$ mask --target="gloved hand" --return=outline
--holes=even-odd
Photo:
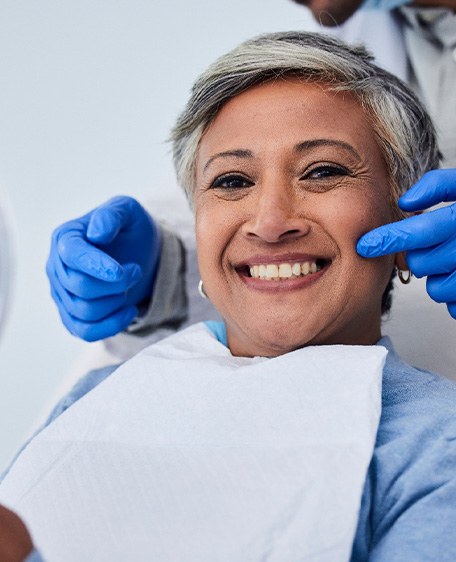
[[[160,232],[152,218],[136,200],[129,197],[122,196],[114,198],[80,218],[69,221],[58,227],[53,233],[50,253],[46,268],[51,287],[51,295],[56,303],[64,325],[73,334],[87,341],[95,341],[112,336],[125,329],[138,314],[138,305],[152,294],[161,248]]]
[[[382,226],[362,236],[357,245],[358,254],[366,258],[370,258],[398,252],[406,251],[406,258],[409,268],[416,277],[427,277],[427,292],[434,301],[446,304],[450,315],[456,319],[456,206],[454,204],[419,215],[413,216],[397,222]],[[409,212],[420,211],[441,202],[456,201],[456,169],[428,171],[416,184],[399,199],[399,208]]]

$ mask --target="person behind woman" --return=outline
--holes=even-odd
[[[456,449],[455,384],[401,362],[381,330],[381,317],[390,309],[392,280],[398,270],[406,281],[406,264],[402,255],[365,260],[356,253],[356,242],[365,231],[402,218],[397,203],[402,187],[411,185],[428,170],[437,167],[439,157],[433,126],[423,106],[402,82],[375,65],[364,49],[348,47],[334,39],[300,31],[259,36],[217,60],[195,83],[189,102],[171,134],[177,175],[195,213],[201,289],[222,315],[224,322],[197,325],[152,346],[122,366],[88,374],[56,408],[45,427],[21,453],[0,487],[0,499],[20,512],[30,526],[35,542],[52,554],[57,535],[64,533],[66,548],[54,559],[76,559],[99,536],[98,549],[84,554],[102,560],[102,546],[113,543],[120,560],[142,520],[134,517],[142,500],[147,509],[148,544],[138,541],[152,559],[281,560],[305,559],[306,541],[318,543],[318,560],[342,560],[336,525],[328,535],[322,528],[351,484],[344,480],[352,470],[359,475],[360,497],[336,520],[340,524],[356,512],[351,560],[383,561],[454,560],[456,556]],[[324,470],[335,462],[330,456],[318,466],[316,481],[326,510],[312,537],[300,517],[307,508],[317,516],[319,500],[310,508],[302,494],[309,472],[288,473],[288,462],[312,461],[326,440],[324,427],[340,432],[336,448],[343,459],[338,475]],[[382,347],[388,349],[382,380],[382,412],[377,431],[367,413],[376,411],[375,380],[362,399],[350,401],[358,386],[363,388]],[[289,433],[304,434],[299,422],[309,412],[317,437],[310,451],[287,441]],[[366,462],[343,456],[357,443],[356,431],[374,427]],[[282,488],[289,478],[297,487],[285,508],[281,503]],[[254,466],[243,455],[244,431],[252,438]],[[273,479],[266,479],[270,451],[278,449]],[[280,425],[283,445],[264,446]],[[362,376],[351,378],[352,360],[367,370]],[[215,506],[205,496],[229,490]],[[251,495],[258,486],[262,500],[252,508]],[[230,544],[243,546],[235,557],[226,550]],[[313,404],[313,390],[327,388]],[[178,450],[177,460],[171,464],[168,455]],[[265,521],[259,537],[252,530]],[[162,484],[171,493],[160,496]],[[303,387],[315,371],[319,376]]]

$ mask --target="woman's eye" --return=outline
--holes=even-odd
[[[344,168],[339,166],[329,165],[323,165],[312,169],[305,174],[302,179],[325,179],[338,176],[345,176],[350,173]]]
[[[216,178],[211,185],[212,188],[237,189],[250,187],[253,185],[252,181],[240,175],[231,175],[226,175]]]

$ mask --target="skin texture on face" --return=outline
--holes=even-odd
[[[225,319],[229,346],[233,355],[252,356],[276,356],[310,344],[374,344],[380,338],[381,298],[392,272],[394,257],[388,256],[370,260],[360,258],[356,252],[356,242],[362,234],[395,218],[389,202],[389,180],[385,164],[368,119],[351,94],[330,92],[323,85],[290,79],[272,82],[252,88],[229,101],[221,110],[204,134],[197,154],[195,208],[199,266],[206,293]],[[250,266],[288,264],[293,265],[313,262],[322,268],[315,273],[283,280],[259,279],[249,275]]]

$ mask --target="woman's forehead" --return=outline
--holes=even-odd
[[[217,152],[243,148],[257,152],[261,152],[268,147],[272,150],[286,146],[290,148],[320,139],[327,139],[351,146],[358,154],[379,152],[371,122],[354,95],[347,92],[334,92],[325,84],[294,79],[287,79],[263,84],[250,88],[232,99],[223,106],[203,135],[198,152],[199,165],[206,165],[207,161]]]

